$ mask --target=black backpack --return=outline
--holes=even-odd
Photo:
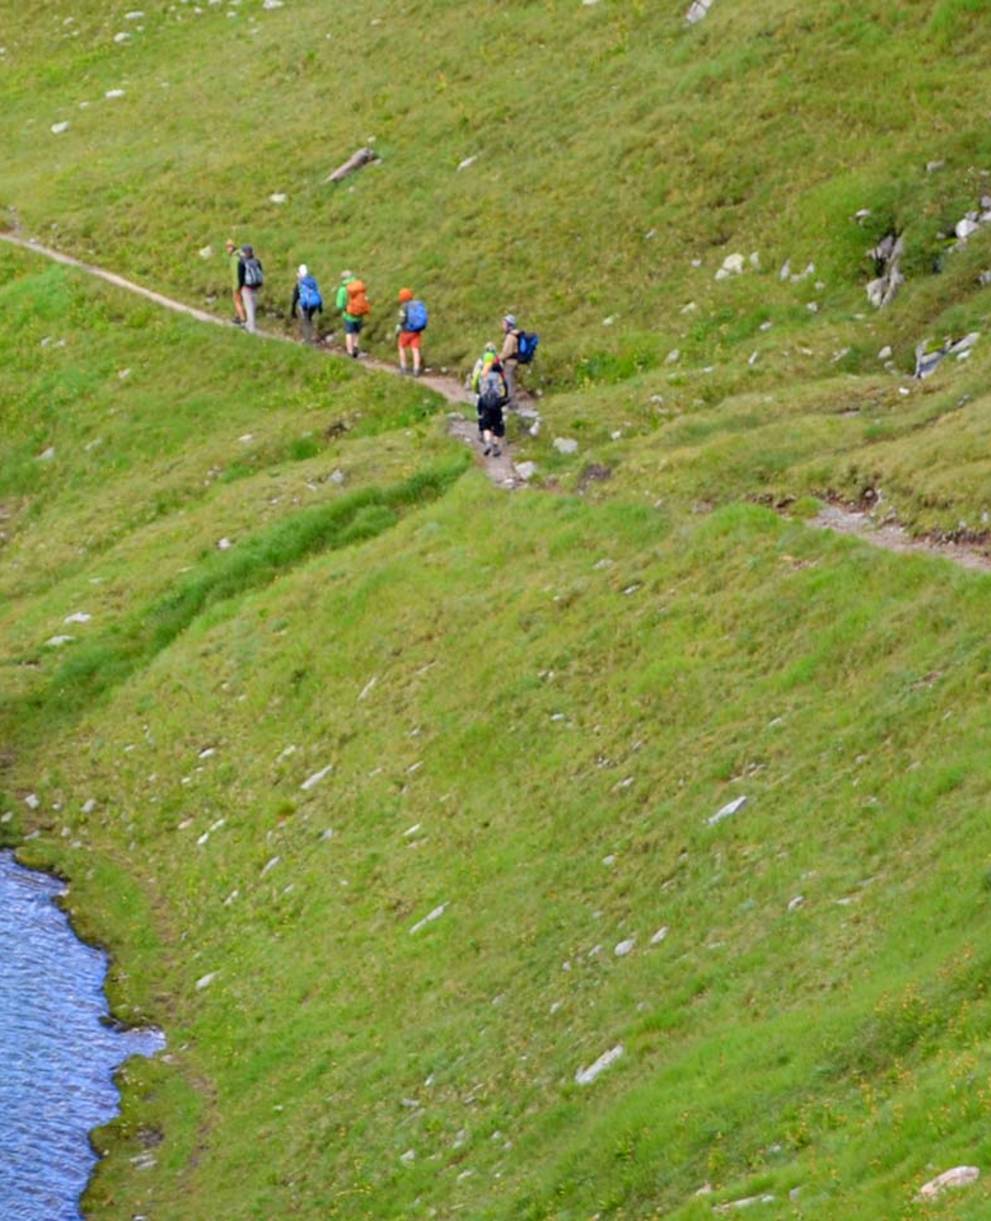
[[[255,288],[262,286],[264,282],[264,278],[261,265],[258,259],[254,257],[250,257],[244,260],[244,282],[246,287]]]
[[[506,401],[505,385],[501,373],[491,368],[485,375],[481,385],[478,403],[479,408],[483,410],[494,410],[502,407]]]

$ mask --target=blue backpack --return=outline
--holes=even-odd
[[[308,275],[299,280],[299,299],[301,307],[305,309],[313,309],[322,308],[323,303],[317,282],[312,275]]]
[[[518,336],[517,347],[517,362],[520,364],[527,364],[531,363],[537,349],[539,342],[539,336],[535,333],[529,333],[521,331]]]
[[[426,305],[421,300],[413,300],[407,305],[405,327],[408,332],[421,332],[427,328],[429,317]]]

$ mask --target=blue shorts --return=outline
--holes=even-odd
[[[345,319],[344,324],[345,334],[358,334],[362,331],[363,322],[360,318],[352,321]]]

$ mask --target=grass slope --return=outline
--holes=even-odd
[[[537,460],[542,489],[508,497],[467,466],[431,393],[303,350],[168,317],[66,270],[0,249],[1,834],[27,861],[64,870],[78,927],[114,948],[110,988],[116,1013],[166,1027],[168,1054],[127,1067],[123,1116],[96,1138],[106,1152],[85,1204],[98,1217],[709,1217],[714,1204],[769,1193],[762,1216],[983,1218],[991,1207],[987,1180],[920,1209],[918,1186],[952,1164],[989,1165],[987,577],[809,532],[800,519],[828,489],[856,498],[869,489],[917,530],[981,532],[986,523],[990,351],[944,366],[923,386],[905,380],[916,340],[988,327],[987,236],[951,254],[936,235],[972,205],[982,186],[985,4],[723,3],[690,32],[678,4],[353,5],[157,5],[133,22],[85,0],[70,14],[34,11],[4,33],[6,203],[30,230],[194,301],[223,287],[222,269],[196,252],[234,226],[263,249],[274,295],[300,257],[326,270],[358,262],[382,299],[407,278],[436,303],[430,341],[442,360],[461,362],[509,302],[530,305],[546,339],[541,436],[511,428],[514,453]],[[865,317],[863,248],[893,223],[908,234],[910,283],[889,313]],[[384,161],[334,193],[318,179],[372,133]],[[730,250],[760,251],[760,266],[722,283],[712,273]],[[590,1087],[575,1071],[621,1043],[624,1055]],[[786,256],[823,278],[781,283],[776,269]],[[748,805],[714,826],[709,817],[739,795]],[[578,454],[557,454],[554,436],[578,438]],[[794,502],[791,521],[754,502]],[[155,1165],[138,1173],[129,1159],[149,1147]]]

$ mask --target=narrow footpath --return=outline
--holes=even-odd
[[[970,570],[991,571],[991,555],[971,545],[912,538],[903,528],[894,523],[877,523],[866,513],[836,505],[827,505],[807,524],[811,527],[858,538],[882,549],[904,554],[922,554],[938,557]],[[418,382],[441,395],[454,409],[448,413],[448,432],[471,447],[479,464],[494,484],[508,491],[523,488],[528,485],[506,452],[499,457],[485,456],[477,435],[470,393],[458,380],[441,374],[427,373]],[[0,241],[76,269],[172,311],[209,324],[230,329],[230,324],[214,315],[139,285],[121,276],[11,232],[0,231]],[[398,377],[398,366],[373,358],[360,360],[360,367]],[[532,401],[523,398],[517,410],[525,422],[539,426],[540,416]],[[288,335],[260,330],[255,334],[262,339],[292,343],[298,342]],[[316,349],[337,359],[346,359],[342,350],[320,344]]]
[[[475,426],[473,401],[469,391],[456,379],[427,371],[417,382],[442,396],[455,409],[448,413],[449,433],[471,447],[477,460],[493,483],[504,489],[513,490],[528,486],[526,480],[520,477],[508,453],[504,452],[499,457],[485,456]],[[0,240],[26,251],[75,269],[147,300],[160,307],[211,325],[231,330],[231,324],[213,314],[189,305],[142,286],[119,275],[32,240],[7,231],[0,231]],[[363,358],[358,362],[361,368],[398,377],[398,366],[373,358]],[[289,335],[258,329],[256,337],[266,340],[290,343],[299,343]],[[520,413],[526,420],[539,420],[539,415],[525,396],[520,402]],[[315,350],[338,359],[347,359],[343,351],[325,344],[315,345]]]

